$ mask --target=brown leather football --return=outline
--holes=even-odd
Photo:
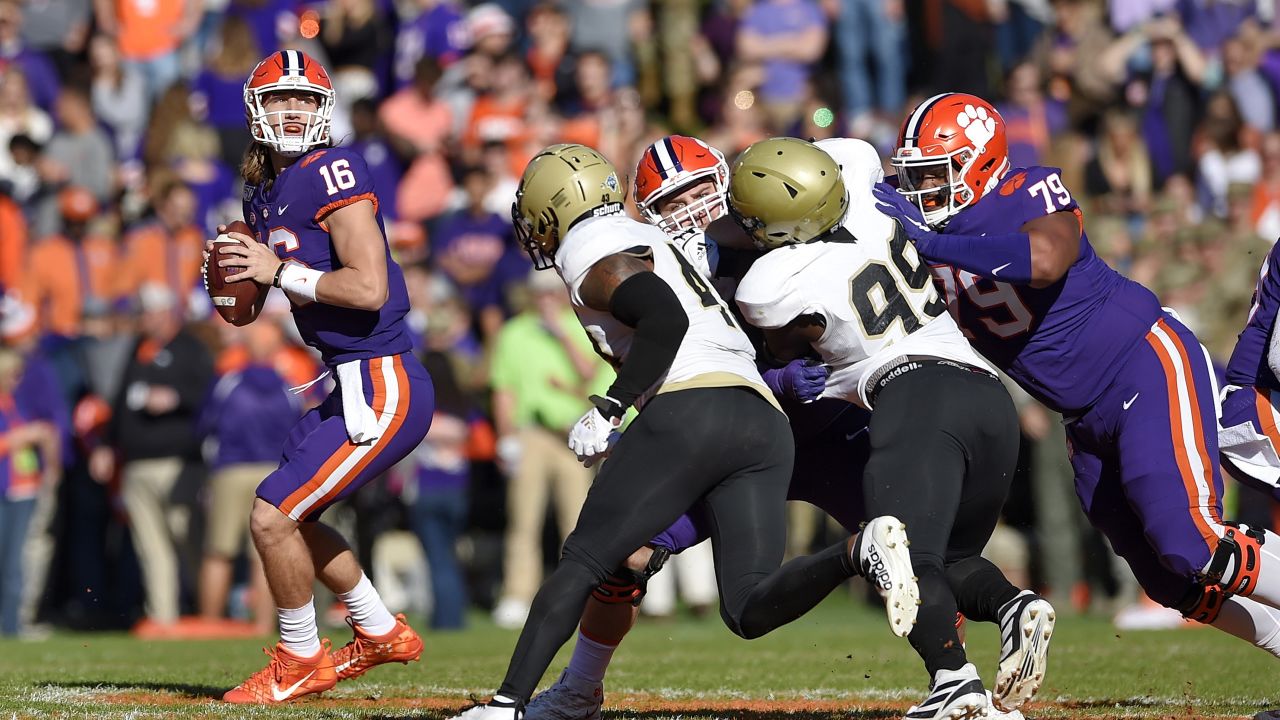
[[[251,279],[227,283],[226,278],[241,271],[241,268],[232,266],[222,267],[217,264],[217,260],[226,257],[217,252],[219,244],[240,242],[224,234],[214,240],[215,248],[205,268],[207,290],[215,309],[224,320],[236,325],[245,324],[253,319],[257,303],[269,291],[269,287],[260,285]],[[237,232],[254,238],[254,232],[247,224],[240,220],[235,220],[227,224],[226,233]]]

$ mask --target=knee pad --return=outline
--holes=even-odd
[[[1204,585],[1217,587],[1227,594],[1247,597],[1255,590],[1261,561],[1259,549],[1265,540],[1264,532],[1228,522],[1225,532],[1202,574],[1201,580]]]
[[[595,599],[606,604],[624,604],[639,605],[645,594],[648,580],[662,568],[670,557],[670,553],[666,548],[655,547],[649,560],[642,570],[636,571],[624,566],[616,570],[597,586],[592,594]]]
[[[1217,618],[1222,608],[1224,601],[1231,596],[1220,587],[1215,585],[1202,585],[1196,584],[1177,605],[1175,609],[1180,610],[1185,618],[1207,625],[1213,623]]]

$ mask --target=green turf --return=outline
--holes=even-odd
[[[212,699],[262,665],[261,641],[141,642],[120,634],[56,635],[45,642],[0,642],[0,717],[151,718],[155,717],[284,718],[444,718],[452,713],[422,707],[422,698],[444,699],[461,708],[470,693],[487,694],[499,683],[517,634],[497,629],[477,614],[467,632],[429,636],[425,663],[381,668],[325,694],[324,699],[269,709],[221,705]],[[749,642],[735,638],[716,620],[642,623],[619,652],[607,683],[608,699],[630,693],[679,704],[669,711],[630,712],[613,704],[605,717],[681,718],[688,720],[712,718],[891,718],[924,691],[924,671],[906,643],[891,637],[882,615],[842,597],[832,599],[800,621],[765,638]],[[1212,630],[1199,629],[1119,635],[1105,620],[1062,618],[1055,635],[1049,677],[1040,698],[1055,703],[1027,713],[1030,718],[1117,717],[1250,717],[1262,707],[1280,707],[1280,676],[1273,658]],[[971,625],[968,649],[988,681],[993,675],[997,643],[994,627]],[[786,714],[762,711],[754,702],[826,699],[846,701],[847,711]],[[728,699],[741,703],[738,709],[699,710],[699,702]],[[328,632],[339,645],[347,639],[345,629]],[[557,672],[567,659],[567,648],[552,667]]]

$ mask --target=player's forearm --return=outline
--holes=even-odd
[[[340,307],[371,311],[379,310],[387,300],[388,292],[386,278],[368,270],[363,271],[354,267],[345,267],[329,272],[324,272],[304,267],[296,263],[287,262],[282,264],[276,275],[273,285],[304,299]]]
[[[919,253],[931,262],[946,264],[985,277],[1016,284],[1029,284],[1033,279],[1031,240],[1026,231],[996,236],[960,235],[946,235],[935,233],[915,240],[915,245]]]
[[[614,383],[609,388],[608,395],[626,409],[663,377],[673,362],[688,328],[688,317],[673,291],[654,273],[646,272],[632,276],[617,287],[611,298],[610,311],[613,316],[635,330],[630,349]]]

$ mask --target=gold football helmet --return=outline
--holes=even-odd
[[[625,193],[614,166],[596,150],[580,144],[557,144],[546,148],[537,154],[526,167],[517,190],[512,209],[512,217],[518,241],[530,255],[536,269],[543,270],[553,266],[555,253],[566,234],[577,223],[585,218],[622,213]]]
[[[829,232],[841,222],[848,207],[848,195],[837,164],[827,153],[813,144],[799,139],[778,137],[760,141],[747,148],[732,166],[729,190],[729,207],[734,218],[751,236],[758,248],[765,250],[812,241]]]

